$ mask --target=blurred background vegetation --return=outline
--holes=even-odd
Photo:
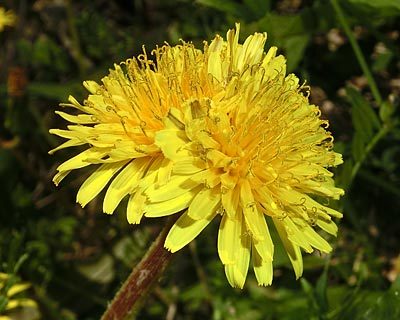
[[[148,50],[165,41],[174,45],[182,38],[202,47],[203,39],[211,40],[216,33],[223,34],[237,22],[241,23],[242,39],[256,31],[268,33],[267,46],[276,45],[287,58],[288,68],[311,86],[311,102],[320,106],[323,117],[329,119],[338,150],[344,154],[345,164],[336,170],[337,183],[346,189],[346,196],[338,203],[331,203],[344,212],[337,239],[330,239],[335,249],[330,256],[316,254],[304,256],[305,276],[296,282],[288,260],[277,240],[273,286],[265,288],[258,287],[251,273],[243,291],[230,288],[216,251],[217,222],[213,224],[191,245],[177,253],[169,269],[146,301],[137,319],[247,319],[400,319],[400,238],[400,146],[399,103],[400,81],[400,1],[396,0],[240,0],[132,0],[128,1],[84,0],[2,0],[0,6],[14,11],[18,20],[14,27],[6,27],[0,34],[0,270],[0,315],[6,314],[13,319],[47,319],[51,320],[98,319],[122,282],[143,255],[165,221],[148,219],[138,226],[128,225],[124,212],[110,217],[101,213],[101,197],[83,210],[75,201],[76,189],[90,172],[83,170],[56,189],[51,180],[57,165],[72,155],[68,149],[50,157],[47,152],[61,142],[47,130],[67,125],[53,113],[71,93],[81,102],[87,95],[81,84],[83,80],[100,80],[112,65],[140,53],[143,43]],[[367,71],[362,69],[349,39],[349,29],[366,59]],[[368,69],[374,77],[377,87],[372,89]],[[339,15],[331,4],[339,4],[344,16]],[[17,301],[18,308],[10,308],[10,300]]]

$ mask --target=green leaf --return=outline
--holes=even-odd
[[[315,295],[316,301],[319,307],[319,310],[320,316],[324,316],[328,310],[327,290],[328,272],[328,265],[326,265],[323,272],[319,278],[316,285],[315,290]],[[329,263],[328,260],[326,260],[326,263]]]
[[[353,159],[349,158],[341,165],[341,170],[337,170],[337,175],[335,180],[340,187],[346,190],[347,188],[350,183],[354,163]]]
[[[246,14],[248,10],[242,5],[237,3],[237,2],[229,0],[230,1],[222,0],[197,0],[196,2],[203,5],[219,10],[228,14],[230,14],[236,17],[245,17],[243,16],[248,14]]]
[[[368,306],[366,304],[366,308],[364,312],[358,319],[372,319],[376,320],[395,319],[400,319],[400,277],[398,277],[389,290],[384,294],[379,297],[376,301],[376,303]]]
[[[352,142],[352,149],[351,147],[353,159],[357,162],[361,159],[364,153],[365,145],[365,141],[363,138],[362,134],[361,134],[357,131],[356,131],[353,137]]]
[[[372,139],[375,133],[381,126],[380,122],[375,112],[371,106],[368,102],[357,90],[352,87],[347,87],[346,89],[347,97],[351,105],[351,110],[353,126],[355,130],[352,143],[352,156],[356,162],[362,158],[366,144]]]
[[[287,66],[289,72],[295,69],[303,57],[306,48],[310,40],[310,35],[304,23],[302,16],[298,15],[285,16],[272,13],[268,13],[264,18],[259,21],[259,28],[267,32],[269,41],[269,45],[274,45],[283,50],[287,59]]]
[[[104,284],[110,283],[114,279],[115,275],[114,260],[110,255],[106,254],[102,256],[101,255],[100,259],[92,263],[83,263],[77,266],[77,270],[86,277],[92,281]]]
[[[348,0],[351,4],[363,6],[367,7],[374,10],[377,10],[379,14],[392,16],[400,14],[400,1],[396,0],[378,0],[374,1],[368,0]]]
[[[382,53],[377,56],[372,66],[372,70],[375,72],[377,72],[382,71],[387,69],[389,64],[392,60],[394,58],[394,54],[392,51],[388,50],[388,51]]]
[[[359,291],[357,288],[352,294],[348,295],[344,298],[341,306],[336,310],[333,313],[329,318],[334,319],[375,320],[400,319],[400,280],[399,276],[392,285],[390,289],[385,292],[367,290]]]
[[[332,9],[329,2],[322,2],[316,1],[311,7],[307,7],[297,14],[291,15],[283,15],[272,12],[267,12],[264,17],[255,24],[257,30],[267,31],[268,37],[268,46],[274,45],[283,50],[287,59],[287,63],[288,71],[290,72],[297,68],[304,55],[306,49],[310,42],[312,35],[321,32],[326,32],[332,28],[336,23],[332,14]]]
[[[314,289],[310,283],[304,278],[304,277],[300,279],[302,288],[306,295],[307,295],[310,305],[314,311],[318,310],[318,304],[315,296]]]
[[[385,101],[380,107],[379,112],[379,116],[382,121],[382,122],[387,123],[391,120],[392,115],[393,115],[395,110],[395,106],[391,103],[389,101]]]
[[[371,129],[379,129],[381,125],[377,116],[375,112],[369,103],[355,88],[351,87],[346,87],[346,94],[349,99],[353,109],[359,111],[358,117],[359,115],[362,119],[363,125]]]
[[[48,83],[43,83],[33,82],[29,84],[28,89],[29,94],[39,97],[56,100],[57,101],[66,101],[69,95],[77,96],[82,95],[83,89],[81,82],[74,82],[62,84]]]
[[[6,296],[2,294],[0,296],[0,312],[3,312],[5,310],[8,303],[8,300]]]
[[[290,38],[287,39],[285,44],[287,63],[287,68],[289,72],[294,70],[299,64],[303,58],[305,50],[307,47],[311,38],[308,34],[303,34],[305,35],[294,36]]]
[[[246,7],[248,7],[255,17],[255,19],[258,19],[262,17],[270,10],[271,6],[271,0],[244,0],[244,3]]]

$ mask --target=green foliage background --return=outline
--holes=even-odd
[[[48,134],[48,129],[66,126],[54,113],[59,102],[65,102],[70,93],[82,101],[87,94],[81,84],[85,79],[100,80],[112,65],[140,53],[143,43],[148,50],[165,41],[175,45],[182,38],[201,46],[204,39],[211,40],[216,33],[223,34],[237,22],[241,23],[242,39],[256,31],[268,33],[267,46],[276,45],[287,58],[288,68],[311,86],[311,101],[321,107],[322,116],[330,120],[338,151],[344,154],[345,164],[336,170],[336,182],[346,190],[345,198],[334,205],[344,212],[344,219],[340,221],[338,238],[329,240],[335,245],[331,256],[316,254],[305,256],[305,276],[297,282],[284,252],[277,239],[274,282],[270,288],[258,287],[251,273],[243,291],[230,288],[216,251],[217,224],[213,224],[192,244],[177,254],[167,272],[146,301],[137,319],[236,319],[400,319],[400,252],[399,248],[400,168],[400,131],[398,110],[400,86],[400,1],[394,0],[274,0],[169,0],[135,0],[127,1],[85,0],[81,1],[63,0],[4,0],[0,5],[16,12],[19,18],[17,26],[0,33],[0,270],[32,284],[28,296],[38,302],[41,318],[53,320],[98,319],[122,282],[145,252],[165,221],[161,219],[147,219],[139,226],[128,225],[123,210],[111,217],[101,213],[101,200],[95,201],[83,210],[74,202],[77,188],[89,173],[83,169],[56,189],[51,182],[57,164],[73,155],[68,149],[50,157],[46,152],[61,142]],[[365,56],[368,70],[363,69],[344,29],[347,24]],[[22,83],[20,94],[16,95],[7,90],[7,80]],[[13,314],[14,319],[33,319],[35,314],[19,310]],[[0,315],[7,299],[5,287],[0,290]],[[344,14],[341,20],[334,8],[338,2]],[[377,83],[375,89],[368,69]],[[12,70],[19,70],[16,76],[10,76]]]

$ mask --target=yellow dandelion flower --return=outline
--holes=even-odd
[[[12,318],[9,314],[18,308],[32,308],[37,309],[37,305],[36,302],[28,298],[18,297],[18,295],[30,288],[30,284],[26,283],[20,283],[14,284],[7,288],[7,281],[9,281],[10,277],[8,274],[0,272],[0,296],[2,299],[2,301],[6,301],[6,304],[2,307],[4,307],[0,312],[0,320],[11,320]]]
[[[2,32],[6,26],[14,26],[16,22],[16,17],[14,13],[10,10],[6,11],[3,7],[0,7],[0,32]]]
[[[334,186],[333,174],[326,169],[342,163],[341,155],[332,151],[333,139],[330,132],[326,131],[327,121],[321,120],[319,108],[308,103],[307,88],[300,86],[298,78],[292,74],[286,75],[284,56],[276,56],[277,49],[273,47],[264,53],[266,34],[257,33],[247,38],[243,44],[238,44],[239,28],[237,24],[237,30],[228,30],[226,42],[219,35],[205,48],[201,63],[193,60],[191,66],[187,66],[190,85],[182,79],[180,89],[186,90],[187,99],[180,105],[173,104],[165,120],[165,128],[155,133],[155,141],[165,156],[173,162],[172,173],[168,182],[162,185],[151,184],[144,192],[150,201],[144,209],[149,216],[162,216],[187,208],[169,232],[165,244],[170,251],[175,252],[190,242],[218,215],[222,216],[218,236],[218,251],[229,282],[232,286],[242,288],[247,275],[251,253],[254,271],[259,285],[270,285],[272,281],[274,248],[266,218],[275,225],[295,271],[296,277],[300,277],[303,270],[301,249],[309,253],[315,248],[323,252],[331,251],[330,244],[315,231],[315,225],[335,236],[337,227],[330,217],[341,218],[342,214],[317,202],[312,195],[337,199],[345,192]]]
[[[128,196],[127,215],[129,223],[139,223],[142,217],[160,217],[186,210],[171,229],[165,243],[166,248],[174,252],[188,244],[218,215],[222,216],[218,237],[218,250],[230,285],[242,288],[247,275],[251,252],[255,274],[260,286],[272,283],[272,263],[274,246],[269,233],[266,217],[275,225],[291,261],[297,277],[302,274],[301,248],[308,253],[315,248],[328,253],[332,247],[313,229],[316,225],[331,234],[336,234],[337,228],[331,217],[342,217],[340,213],[317,202],[313,195],[337,199],[344,191],[335,187],[331,172],[326,169],[342,162],[340,155],[332,151],[333,138],[326,129],[328,122],[319,119],[320,113],[318,107],[308,104],[307,90],[293,74],[286,75],[285,57],[276,55],[277,47],[264,52],[266,34],[257,33],[247,38],[244,44],[239,44],[239,24],[236,31],[228,31],[226,42],[219,35],[201,51],[188,42],[172,47],[166,45],[153,51],[155,62],[144,53],[117,66],[103,79],[101,85],[91,81],[83,83],[90,93],[83,105],[70,96],[69,103],[62,106],[77,108],[79,114],[57,113],[72,124],[65,130],[52,129],[51,132],[69,140],[50,152],[64,148],[85,145],[87,149],[60,165],[53,181],[57,184],[73,170],[93,165],[99,165],[78,191],[77,201],[84,206],[106,188],[103,206],[104,213],[112,213],[124,197]]]

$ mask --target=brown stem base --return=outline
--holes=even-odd
[[[172,257],[173,254],[168,251],[164,248],[164,241],[171,226],[175,219],[170,219],[166,225],[140,262],[134,269],[122,286],[108,307],[101,320],[126,320],[131,319],[137,311],[141,301],[146,295],[153,284],[157,281],[164,271]]]

